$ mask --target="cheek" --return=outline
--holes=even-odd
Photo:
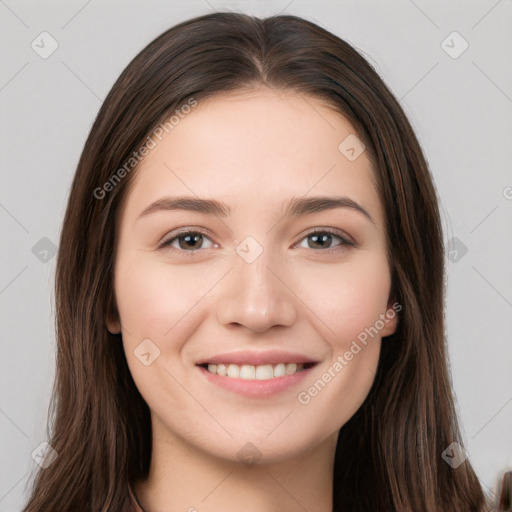
[[[364,338],[364,333],[372,328],[381,326],[380,316],[386,312],[390,288],[390,274],[385,258],[369,252],[351,260],[347,260],[347,264],[317,266],[305,272],[309,279],[300,279],[297,283],[298,295],[308,307],[311,312],[310,317],[316,324],[324,339],[328,341],[334,352],[345,351],[352,341],[359,337]]]
[[[214,280],[211,272],[206,276],[198,275],[193,269],[178,266],[174,268],[160,261],[153,261],[149,258],[141,258],[118,262],[116,270],[116,294],[119,313],[124,327],[130,338],[135,339],[147,337],[158,339],[171,338],[173,329],[182,329],[189,319],[189,314],[194,310],[200,299],[206,295]]]
[[[308,317],[328,344],[330,355],[302,387],[297,397],[304,424],[314,424],[319,431],[323,429],[333,431],[346,423],[362,405],[374,381],[379,359],[381,343],[382,315],[386,314],[390,284],[390,276],[386,258],[369,252],[338,266],[317,266],[308,273],[310,279],[301,281],[301,295],[311,312]]]
[[[193,276],[193,271],[167,265],[161,261],[136,253],[126,253],[116,263],[116,280],[115,287],[118,309],[123,329],[123,346],[131,374],[138,389],[152,411],[180,411],[187,414],[194,410],[178,383],[183,381],[183,368],[179,361],[182,347],[193,333],[194,327],[198,322],[197,313],[200,309],[194,306],[211,286],[207,281],[201,284],[201,280]]]
[[[212,307],[209,293],[225,270],[198,265],[170,265],[156,258],[134,252],[125,254],[116,264],[116,278],[115,289],[119,314],[123,328],[123,345],[130,371],[137,386],[147,402],[157,409],[164,403],[173,408],[182,410],[187,408],[183,399],[183,394],[176,382],[183,382],[186,378],[191,359],[184,354],[187,344],[204,320],[205,316]],[[148,359],[147,352],[151,361],[150,366],[144,366]]]
[[[310,308],[315,314],[309,317],[322,319],[315,322],[329,346],[330,357],[323,361],[315,374],[306,382],[297,395],[297,399],[304,422],[315,426],[318,431],[326,430],[334,431],[344,425],[362,405],[372,386],[378,366],[381,344],[380,331],[382,327],[381,315],[386,314],[390,284],[390,277],[386,261],[368,256],[367,260],[360,260],[354,265],[341,266],[335,271],[331,269],[322,276],[317,274],[315,282],[325,282],[325,286],[320,288],[312,283],[302,289],[304,294],[308,294]]]

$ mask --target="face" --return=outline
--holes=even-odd
[[[132,377],[151,411],[154,437],[161,442],[184,446],[224,460],[258,459],[262,462],[280,462],[337,438],[338,431],[362,404],[374,380],[382,338],[395,332],[397,318],[389,295],[391,286],[383,207],[374,185],[370,161],[355,137],[353,128],[345,119],[315,98],[291,93],[258,90],[218,96],[196,105],[149,153],[136,171],[121,220],[115,269],[115,289],[118,317],[107,319],[109,331],[120,332]]]

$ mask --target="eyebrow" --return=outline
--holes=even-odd
[[[178,197],[164,197],[152,203],[142,211],[138,218],[143,217],[155,212],[165,211],[180,210],[192,211],[200,213],[222,217],[226,217],[231,213],[231,208],[222,201],[194,197],[180,196]],[[361,213],[371,222],[375,225],[375,222],[367,210],[355,201],[347,197],[336,196],[332,197],[322,196],[317,197],[293,197],[284,208],[284,216],[289,217],[295,217],[337,208],[348,208]]]

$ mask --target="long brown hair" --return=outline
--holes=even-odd
[[[322,99],[351,122],[368,149],[386,215],[387,249],[392,275],[392,295],[402,306],[397,331],[383,343],[375,383],[363,405],[340,431],[335,460],[333,488],[334,511],[475,512],[484,510],[485,497],[468,460],[455,469],[444,461],[441,454],[453,441],[462,444],[457,424],[448,369],[444,327],[444,247],[436,191],[421,149],[401,106],[368,62],[350,44],[312,23],[294,16],[276,16],[263,19],[232,13],[215,13],[186,21],[161,34],[131,61],[110,91],[99,112],[84,147],[71,188],[60,241],[56,279],[57,349],[56,373],[48,427],[48,442],[59,455],[48,468],[39,470],[25,512],[108,511],[119,512],[128,507],[128,486],[148,475],[152,445],[149,409],[132,381],[119,336],[106,331],[105,314],[116,314],[113,281],[118,220],[134,171],[125,165],[148,139],[149,134],[191,98],[200,101],[219,93],[261,86],[292,91]],[[114,182],[113,175],[124,166],[126,172]]]

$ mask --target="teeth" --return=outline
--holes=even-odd
[[[232,364],[231,363],[228,367],[227,376],[233,378],[238,378],[240,375],[240,367],[236,365]]]
[[[255,367],[251,365],[242,365],[240,369],[240,375],[239,373],[240,378],[244,379],[251,380],[255,379],[256,375]]]
[[[291,363],[286,366],[286,375],[289,375],[295,373],[297,370],[297,366],[295,363]]]
[[[280,377],[286,375],[286,367],[284,364],[280,363],[274,367],[273,374],[274,372],[274,377]]]
[[[209,372],[222,376],[226,376],[232,378],[239,378],[247,380],[266,380],[287,375],[291,375],[304,369],[304,364],[289,363],[289,364],[280,363],[276,365],[265,364],[267,365],[239,365],[231,364],[227,365],[223,364],[208,364],[207,368]]]
[[[261,380],[266,380],[270,379],[274,377],[273,369],[272,365],[269,364],[267,365],[256,366],[256,379]]]

